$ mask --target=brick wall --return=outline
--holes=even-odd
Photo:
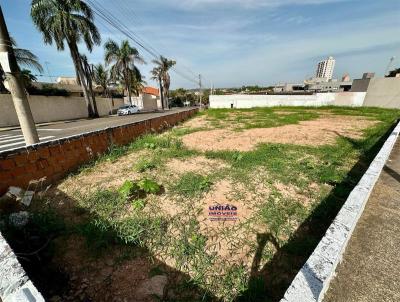
[[[28,147],[0,153],[0,196],[6,192],[9,186],[17,186],[26,189],[31,181],[40,179],[46,177],[45,183],[52,183],[60,179],[83,164],[89,162],[107,151],[111,145],[125,145],[142,135],[153,132],[160,132],[178,123],[187,119],[196,113],[198,109],[193,109],[186,111],[172,114],[143,121],[74,136],[49,142],[42,143]]]

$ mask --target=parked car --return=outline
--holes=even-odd
[[[129,115],[137,113],[140,111],[138,107],[135,105],[124,105],[119,108],[117,112],[118,116],[127,115]]]

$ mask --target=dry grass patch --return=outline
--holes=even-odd
[[[198,173],[207,174],[213,171],[225,168],[227,167],[226,163],[220,160],[216,160],[208,159],[203,156],[197,156],[184,159],[172,159],[167,162],[166,167],[174,173],[181,174],[190,172],[194,172]]]
[[[202,115],[204,116],[198,116],[184,123],[184,127],[187,128],[207,128],[212,127],[212,126],[209,120],[207,120],[206,116]]]
[[[147,150],[141,150],[140,152],[136,152],[125,155],[115,160],[108,160],[97,164],[95,168],[90,167],[83,170],[80,174],[71,176],[62,182],[58,187],[59,190],[67,194],[74,194],[78,192],[82,194],[87,194],[97,190],[100,188],[106,189],[117,188],[127,179],[134,179],[139,177],[139,173],[135,170],[135,164],[140,160],[148,158],[151,153]]]

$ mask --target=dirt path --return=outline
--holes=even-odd
[[[345,253],[343,261],[337,269],[337,276],[332,282],[323,302],[349,302],[358,301],[363,302],[374,301],[400,301],[400,263],[399,259],[400,237],[400,139],[396,144],[388,161],[372,193],[365,210],[358,223]]]

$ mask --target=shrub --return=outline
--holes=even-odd
[[[60,89],[51,85],[46,85],[46,84],[41,87],[43,88],[38,88],[34,86],[29,87],[28,90],[29,94],[34,95],[54,96],[66,96],[64,97],[70,96],[70,92],[64,89]]]

